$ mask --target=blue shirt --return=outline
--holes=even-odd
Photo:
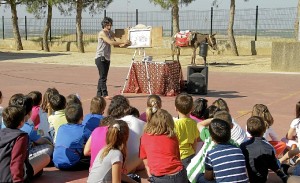
[[[29,141],[30,145],[33,143],[34,142],[35,142],[41,138],[42,137],[38,134],[37,130],[35,130],[33,125],[29,124],[28,120],[27,122],[25,122],[22,128],[19,129],[25,132],[29,135]],[[32,147],[30,146],[28,146],[30,147]]]
[[[245,157],[242,153],[241,149],[237,148],[237,147],[230,144],[217,144],[214,149],[208,151],[206,156],[205,163],[205,169],[211,171],[215,174],[216,182],[231,182],[248,183],[248,179],[246,171]]]
[[[80,124],[75,124],[69,123],[67,124],[61,125],[57,133],[55,146],[53,156],[53,161],[55,166],[60,169],[66,169],[71,168],[77,164],[80,160],[80,159],[83,155],[83,148],[91,133],[88,129],[86,129],[84,125]]]
[[[83,120],[82,124],[85,125],[87,129],[88,129],[92,132],[95,128],[99,127],[100,122],[104,117],[102,115],[96,114],[90,114],[92,113],[85,115],[84,119]]]

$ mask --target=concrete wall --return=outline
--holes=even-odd
[[[272,47],[271,63],[271,67],[272,71],[282,71],[295,72],[299,72],[300,70],[300,42],[273,42]]]
[[[236,39],[239,55],[271,55],[272,51],[272,42],[277,40],[267,38],[259,38],[259,41],[252,41],[252,37],[241,37],[237,36]],[[172,37],[163,37],[163,27],[152,27],[152,32],[151,36],[152,42],[152,48],[147,48],[147,54],[152,55],[171,55],[171,47]],[[78,51],[77,47],[76,42],[64,41],[63,42],[63,38],[57,40],[53,40],[50,44],[50,51],[63,52],[69,51],[74,52]],[[207,55],[232,55],[230,45],[228,39],[222,38],[217,37],[218,51],[209,51]],[[25,50],[42,50],[42,45],[41,40],[37,41],[22,40],[23,46]],[[0,40],[0,49],[4,49],[15,50],[15,43],[13,39],[6,39],[4,40]],[[115,29],[116,39],[124,40],[128,39],[128,29]],[[95,52],[97,46],[97,42],[85,42],[85,52]],[[112,48],[113,53],[123,53],[125,54],[134,52],[132,49],[119,48]],[[192,55],[192,48],[182,48],[181,51],[181,55]],[[285,42],[285,39],[281,40]],[[197,56],[199,51],[197,50]]]

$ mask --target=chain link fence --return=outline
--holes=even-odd
[[[293,38],[295,34],[294,31],[294,24],[297,17],[297,8],[260,9],[254,9],[237,9],[235,13],[234,30],[234,34],[237,36],[258,36],[266,37],[289,38]],[[137,10],[134,12],[107,12],[105,11],[99,16],[91,18],[82,18],[82,30],[84,34],[84,41],[96,41],[98,32],[101,30],[101,22],[103,17],[106,16],[110,17],[114,20],[113,25],[113,29],[122,29],[128,27],[132,27],[137,24],[143,24],[149,26],[163,26],[163,36],[171,36],[172,28],[172,22],[171,11],[158,11],[140,12]],[[212,10],[214,9],[206,11],[179,11],[179,24],[181,30],[186,30],[197,31],[203,33],[215,33],[227,40],[227,32],[229,17],[229,10]],[[64,41],[76,41],[76,18],[53,18],[50,34],[50,39],[53,41],[57,40]],[[19,17],[18,21],[21,37],[30,40],[41,39],[46,22],[46,18],[42,19]],[[2,17],[0,24],[0,39],[7,39],[13,37],[13,30],[11,20],[11,18]]]

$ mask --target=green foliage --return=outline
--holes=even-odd
[[[107,7],[113,0],[82,0],[83,4],[83,10],[89,12],[89,14],[93,15],[98,13]],[[71,15],[74,10],[76,10],[77,2],[73,0],[61,0],[61,3],[58,4],[58,8],[60,12],[64,15]]]
[[[36,18],[42,18],[46,16],[47,14],[47,8],[48,4],[52,6],[54,6],[60,3],[62,1],[60,0],[40,0],[36,1],[30,0],[22,0],[22,3],[27,6],[26,7],[27,12],[28,12],[35,15]]]
[[[168,9],[175,5],[179,5],[179,4],[183,5],[187,5],[186,6],[192,2],[196,0],[149,0],[150,2],[156,4],[154,5],[159,5],[164,9]]]

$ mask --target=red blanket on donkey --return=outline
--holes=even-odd
[[[191,38],[191,32],[189,31],[181,31],[177,33],[176,33],[174,37],[175,37],[175,45],[181,47],[185,47],[189,46]]]

